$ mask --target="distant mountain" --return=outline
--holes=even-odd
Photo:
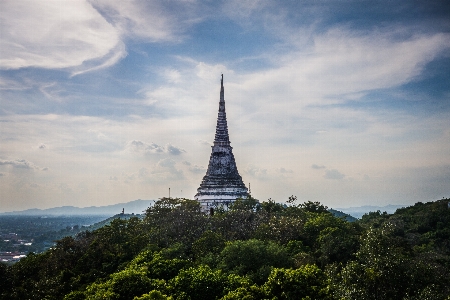
[[[328,209],[328,211],[332,213],[335,217],[341,218],[341,217],[345,218],[348,222],[354,222],[358,219],[354,217],[341,211],[340,211],[333,209]]]
[[[81,208],[72,206],[65,206],[46,209],[29,209],[21,211],[17,211],[0,213],[0,215],[59,215],[99,215],[112,216],[121,213],[123,208],[126,215],[127,214],[142,214],[147,208],[155,203],[155,200],[143,200],[139,199],[130,202],[104,206],[94,206]],[[389,205],[385,206],[366,206],[343,208],[338,208],[330,209],[335,216],[343,216],[350,221],[349,217],[360,218],[365,214],[371,212],[375,212],[378,210],[392,214],[399,208],[407,207],[407,205]]]
[[[360,218],[365,214],[371,212],[375,212],[379,210],[381,211],[379,212],[386,212],[390,214],[393,214],[399,208],[403,208],[409,206],[407,205],[389,205],[385,206],[362,206],[358,207],[340,208],[335,208],[335,210],[341,211],[356,218]]]
[[[121,203],[112,205],[102,206],[94,206],[81,208],[72,206],[65,206],[46,209],[30,209],[22,211],[17,211],[0,213],[0,215],[109,215],[107,216],[115,215],[121,213],[123,208],[126,214],[142,214],[147,208],[155,203],[155,200],[143,200],[139,199],[126,203]]]

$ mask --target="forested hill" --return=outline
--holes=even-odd
[[[328,211],[332,213],[335,217],[343,218],[348,221],[351,222],[357,221],[358,219],[350,215],[338,210],[332,209],[328,209]]]
[[[258,204],[252,199],[237,201],[229,211],[218,210],[212,215],[202,213],[196,201],[181,199],[162,199],[146,210],[144,218],[117,219],[98,229],[62,239],[52,249],[40,254],[31,254],[12,266],[0,265],[0,299],[138,299],[337,299],[450,299],[450,218],[449,199],[426,203],[418,203],[413,206],[397,210],[394,214],[375,212],[364,215],[361,220],[349,222],[330,213],[326,207],[316,202],[296,204],[293,197],[288,206],[269,201]]]

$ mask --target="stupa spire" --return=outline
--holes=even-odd
[[[221,80],[221,85],[219,106],[216,130],[214,142],[207,171],[194,198],[201,202],[202,206],[206,208],[216,206],[221,204],[226,206],[238,198],[246,198],[248,195],[248,190],[243,182],[241,177],[238,172],[234,156],[230,144],[225,107],[223,77],[222,73]]]
[[[230,145],[230,143],[228,131],[226,114],[225,107],[224,91],[223,80],[223,75],[222,73],[221,84],[220,98],[219,105],[218,117],[217,121],[214,145]]]
[[[220,98],[220,102],[224,102],[224,93],[223,78],[223,74],[221,74],[221,85]]]

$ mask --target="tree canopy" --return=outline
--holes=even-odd
[[[447,199],[426,203],[418,203],[413,206],[397,210],[394,214],[375,212],[364,215],[361,220],[351,222],[330,213],[326,206],[314,201],[298,204],[296,196],[291,196],[284,206],[271,199],[261,203],[251,199],[240,199],[227,210],[220,209],[211,214],[202,212],[198,202],[186,199],[163,198],[147,209],[144,218],[118,219],[96,230],[83,232],[74,237],[66,237],[58,241],[53,248],[40,254],[30,254],[12,266],[0,265],[0,299],[128,299],[132,300],[167,299],[365,299],[450,299],[450,211]]]

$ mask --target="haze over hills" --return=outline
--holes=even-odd
[[[155,200],[143,200],[139,199],[133,201],[104,206],[94,206],[81,208],[72,206],[65,206],[46,209],[37,209],[37,208],[20,211],[6,212],[0,213],[0,215],[107,215],[109,216],[121,213],[123,208],[126,214],[141,214],[150,206],[154,204]],[[387,213],[392,214],[399,208],[406,207],[406,205],[389,205],[385,206],[366,206],[343,208],[334,208],[333,210],[342,212],[356,218],[361,218],[365,213],[374,212],[378,210],[382,212],[386,211]]]
[[[0,215],[115,215],[121,213],[123,209],[126,214],[141,214],[150,206],[156,201],[154,200],[143,200],[139,199],[133,201],[104,206],[97,206],[85,207],[81,208],[72,206],[65,206],[46,209],[29,209],[21,211],[6,212],[0,213]]]
[[[403,208],[409,206],[407,205],[397,205],[375,206],[370,206],[367,205],[358,207],[338,208],[335,208],[335,210],[341,211],[352,216],[356,218],[360,218],[365,214],[371,212],[375,212],[379,210],[381,212],[386,212],[390,214],[393,214],[399,208]]]

